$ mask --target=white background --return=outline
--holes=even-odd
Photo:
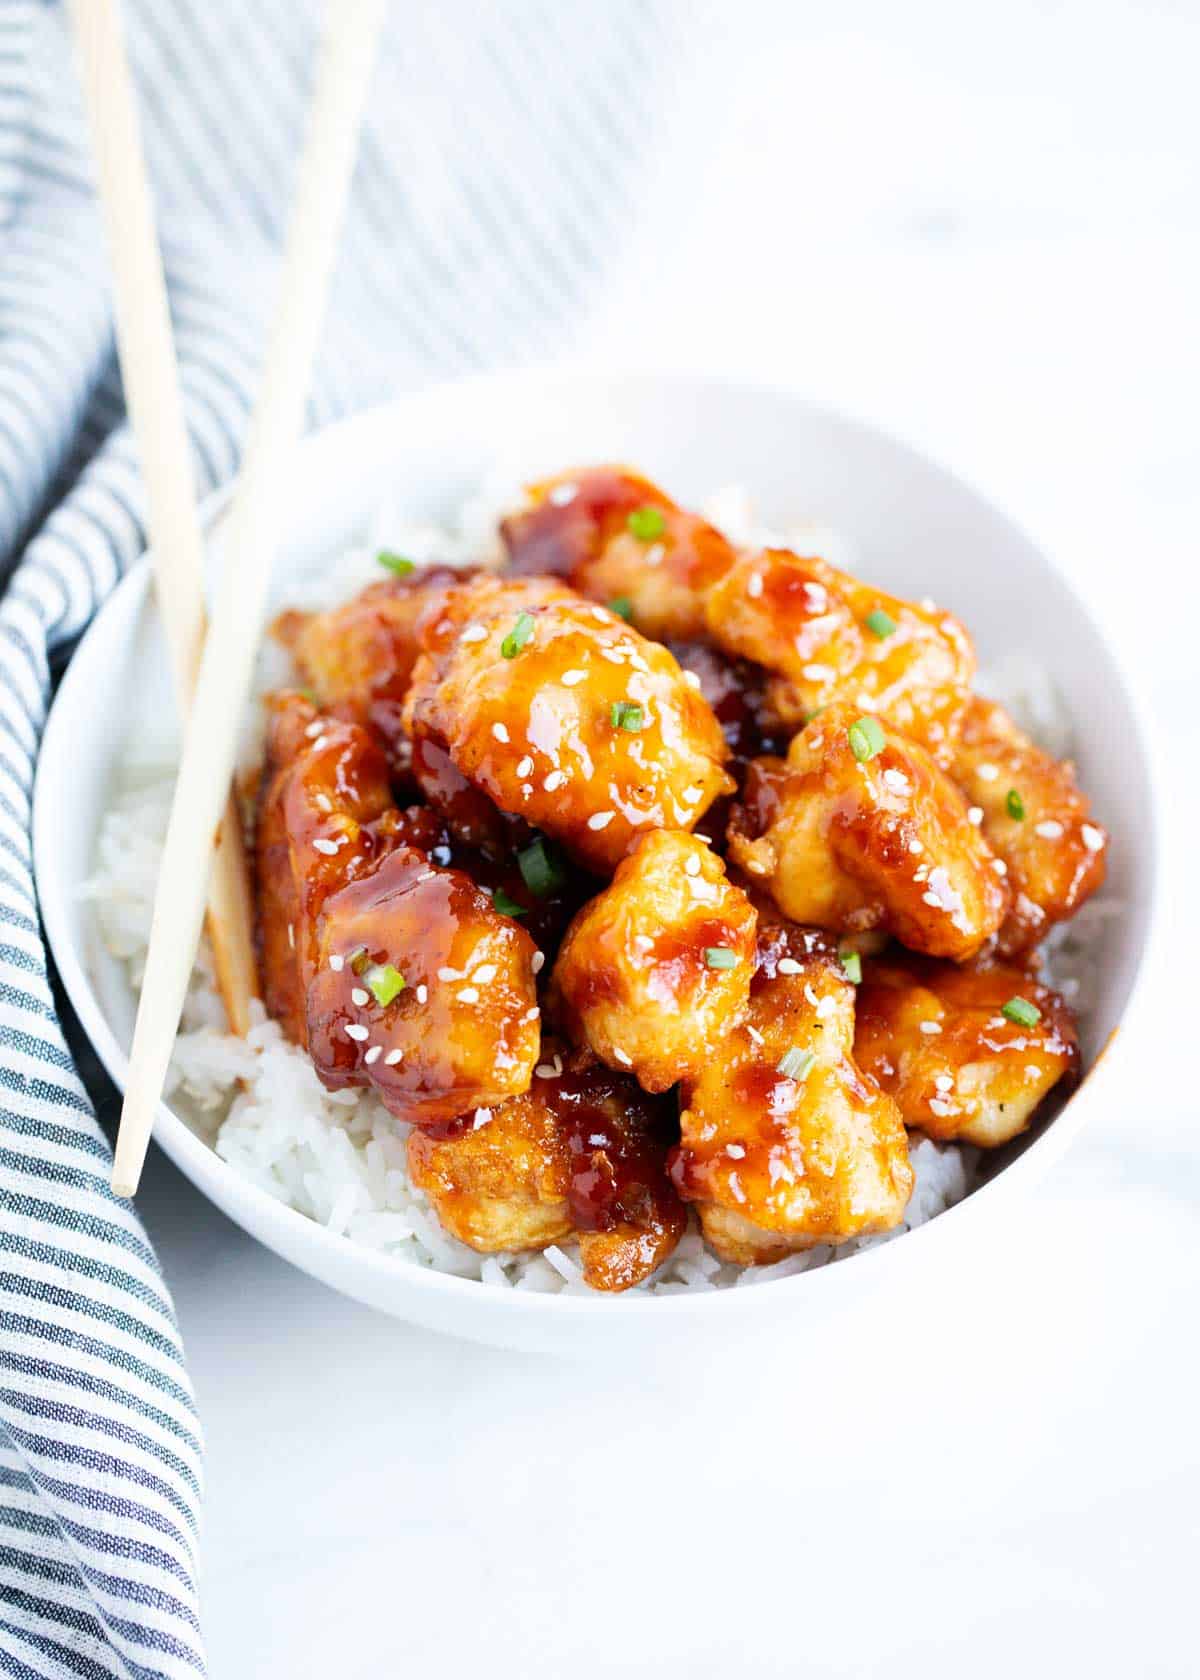
[[[252,1244],[155,1155],[143,1206],[177,1300],[208,1436],[207,1623],[216,1680],[263,1676],[611,1674],[941,1676],[1195,1675],[1200,1452],[1197,1447],[1200,1166],[1196,1151],[1197,909],[1188,833],[1197,823],[1200,476],[1196,434],[1200,387],[1200,7],[1172,4],[833,5],[728,5],[724,24],[698,20],[693,64],[676,86],[663,66],[631,67],[630,97],[670,104],[669,139],[648,167],[625,261],[576,347],[583,353],[761,375],[883,424],[963,473],[1015,515],[1079,580],[1126,650],[1158,719],[1171,770],[1174,941],[1159,983],[1157,1032],[1126,1092],[1025,1207],[1005,1242],[931,1298],[874,1300],[830,1332],[781,1321],[773,1344],[643,1368],[597,1369],[484,1350],[414,1331],[336,1297]]]

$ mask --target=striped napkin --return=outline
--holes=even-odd
[[[0,11],[0,517],[0,825],[0,1675],[175,1676],[205,1672],[197,1588],[202,1469],[201,1433],[169,1293],[136,1213],[107,1190],[110,1154],[57,1023],[32,878],[29,820],[34,767],[54,669],[142,546],[142,492],[115,361],[106,273],[64,13],[37,0],[6,0]],[[559,0],[405,0],[379,65],[310,418],[314,424],[418,380],[554,351],[620,247],[626,191],[666,107],[666,75],[683,50],[672,0],[607,0],[604,6],[568,7]],[[273,293],[281,222],[299,146],[320,18],[315,0],[124,0],[156,194],[199,489],[211,489],[234,471]],[[631,98],[653,72],[654,98]]]

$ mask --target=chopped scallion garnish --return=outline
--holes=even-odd
[[[566,878],[564,869],[544,838],[541,836],[517,852],[517,862],[526,885],[537,897],[545,897],[563,885]]]
[[[1041,1018],[1040,1010],[1025,998],[1018,996],[1010,999],[1004,1004],[1001,1011],[1002,1015],[1012,1023],[1028,1028],[1035,1026]]]
[[[704,954],[706,964],[710,969],[725,970],[735,968],[737,961],[737,957],[734,951],[726,947],[707,947]]]
[[[865,619],[865,627],[876,637],[881,640],[888,638],[894,633],[897,627],[896,622],[887,612],[877,607],[869,613]]]
[[[368,987],[381,1007],[385,1007],[391,1003],[405,987],[406,983],[405,979],[391,963],[369,967],[363,977]]]
[[[644,712],[641,705],[629,702],[613,702],[610,711],[612,727],[632,732],[640,732],[644,724]]]
[[[512,628],[501,643],[501,652],[504,658],[513,659],[530,640],[534,629],[534,619],[528,612],[522,611],[518,616]]]
[[[844,949],[839,952],[839,958],[844,974],[851,983],[857,985],[862,983],[862,973],[861,954],[855,949]]]
[[[631,620],[633,615],[633,604],[631,598],[627,596],[619,596],[611,599],[608,603],[609,610],[627,622]]]
[[[848,740],[854,758],[860,763],[868,761],[878,755],[886,746],[886,738],[883,730],[877,719],[870,715],[864,715],[857,719],[848,729]]]
[[[1008,814],[1013,820],[1020,821],[1024,819],[1026,814],[1026,808],[1021,794],[1015,789],[1009,789],[1006,798],[1006,809]]]
[[[793,1047],[787,1051],[777,1064],[777,1072],[784,1077],[797,1081],[804,1079],[812,1067],[815,1057],[812,1052]]]
[[[379,564],[395,574],[401,576],[411,575],[416,569],[416,564],[412,559],[385,549],[378,552],[376,558]]]
[[[502,914],[514,917],[518,917],[527,914],[527,909],[510,896],[503,888],[497,887],[493,894],[493,904],[496,910]]]
[[[663,535],[666,525],[665,517],[661,509],[651,506],[643,506],[630,512],[627,518],[627,527],[631,534],[640,541],[650,543],[659,539]]]

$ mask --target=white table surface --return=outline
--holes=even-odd
[[[206,1607],[217,1680],[265,1676],[619,1674],[900,1676],[1193,1675],[1200,1460],[1197,1443],[1200,1193],[1195,869],[1183,867],[1197,802],[1200,643],[1197,301],[1200,297],[1200,9],[1178,5],[884,6],[739,5],[698,30],[695,67],[681,89],[658,89],[647,65],[638,91],[675,102],[671,139],[648,172],[627,260],[581,336],[580,350],[766,376],[887,426],[947,462],[1002,503],[1081,579],[1130,654],[1173,760],[1175,959],[1158,986],[1161,1030],[1127,1091],[1032,1198],[1003,1248],[908,1312],[871,1304],[821,1336],[784,1322],[771,1349],[648,1369],[599,1370],[476,1348],[412,1330],[341,1299],[278,1261],[222,1218],[156,1153],[142,1204],[176,1297],[209,1440]]]

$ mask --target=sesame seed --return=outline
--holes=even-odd
[[[304,731],[306,738],[313,739],[320,736],[323,732],[325,726],[322,720],[318,719],[308,725]]]
[[[968,820],[973,826],[978,826],[982,824],[984,813],[982,808],[977,805],[973,805],[969,807],[967,812]]]
[[[616,814],[611,809],[594,813],[588,820],[588,828],[595,831],[603,830],[613,819]]]
[[[555,770],[549,773],[543,783],[544,791],[552,792],[565,783],[568,778],[562,770]]]
[[[801,673],[806,681],[821,682],[834,677],[835,673],[831,666],[820,663],[811,663],[804,666]]]
[[[811,582],[806,582],[803,587],[809,612],[818,613],[824,612],[828,604],[828,597],[827,592],[823,585]]]
[[[935,893],[930,891],[922,894],[922,902],[933,908],[940,909],[944,908],[941,901]]]
[[[643,657],[635,651],[631,651],[628,656],[628,661],[633,669],[643,674],[649,674],[649,667]]]
[[[730,1172],[728,1181],[729,1186],[735,1197],[740,1202],[746,1202],[746,1196],[736,1173]]]
[[[497,972],[497,965],[493,963],[486,963],[475,970],[471,976],[472,980],[480,985],[486,985],[495,979]]]
[[[377,1044],[372,1046],[364,1053],[364,1063],[367,1065],[372,1065],[378,1060],[382,1053],[382,1046]]]
[[[700,873],[701,866],[699,858],[694,855],[689,855],[685,861],[685,870],[688,875],[695,876]]]
[[[1034,832],[1040,837],[1052,840],[1062,837],[1064,830],[1062,823],[1052,819],[1039,822],[1035,826]]]
[[[802,973],[802,966],[797,960],[790,957],[784,957],[777,963],[777,972],[786,975],[795,975]]]
[[[573,501],[578,493],[578,486],[573,482],[567,482],[554,486],[548,493],[548,501],[555,506],[564,506]]]
[[[595,620],[603,625],[608,625],[611,620],[611,615],[607,610],[597,606],[592,607],[592,615]]]
[[[752,1026],[748,1025],[746,1029],[748,1035],[756,1045],[761,1047],[764,1043],[763,1035],[757,1029]]]
[[[725,1154],[729,1157],[735,1159],[741,1159],[745,1157],[746,1152],[743,1145],[736,1143],[731,1143],[726,1146]]]
[[[536,975],[541,971],[545,963],[545,953],[540,950],[536,950],[531,960],[531,969],[533,974]]]
[[[1081,826],[1081,837],[1086,847],[1093,852],[1098,852],[1104,849],[1105,843],[1105,835],[1100,829],[1086,823]]]
[[[339,954],[332,954],[329,959],[329,966],[333,972],[338,973],[342,971],[344,964],[344,957]]]
[[[624,1050],[616,1046],[612,1047],[614,1057],[624,1066],[628,1067],[632,1066],[632,1060]]]
[[[943,1074],[936,1077],[934,1082],[936,1089],[942,1092],[947,1092],[953,1089],[954,1081],[950,1075]]]
[[[586,671],[578,669],[571,669],[563,674],[561,680],[564,686],[569,687],[576,686],[586,680]]]
[[[295,934],[294,925],[289,922],[287,927],[289,946],[292,950],[295,950]]]
[[[1007,873],[1007,864],[1002,858],[994,858],[992,861],[992,867],[995,873],[1004,877]]]
[[[423,1004],[427,1002],[428,994],[428,989],[426,985],[422,983],[416,987],[416,997],[418,1004]]]
[[[312,843],[315,850],[322,854],[332,856],[337,854],[338,846],[336,842],[322,838],[315,838]]]
[[[533,769],[534,762],[532,756],[526,755],[518,763],[516,767],[516,774],[519,779],[523,779],[529,776]]]
[[[313,745],[314,751],[321,751],[327,744],[327,735],[321,734],[314,740]]]
[[[931,1112],[940,1117],[947,1117],[954,1113],[953,1105],[937,1098],[931,1098],[929,1102],[929,1107]]]
[[[397,1048],[388,1052],[384,1059],[384,1064],[388,1066],[393,1066],[399,1063],[402,1058],[402,1051]]]
[[[439,980],[450,982],[459,980],[465,978],[465,971],[461,971],[448,966],[439,968],[437,976]]]
[[[907,795],[912,792],[910,784],[902,772],[893,768],[884,770],[882,779],[886,785],[898,794]]]
[[[488,630],[481,624],[471,624],[461,634],[460,641],[464,644],[478,643],[487,640]]]
[[[368,1028],[360,1024],[350,1023],[345,1026],[345,1032],[348,1037],[355,1041],[360,1042],[364,1041],[368,1038],[369,1034]]]
[[[991,782],[996,780],[999,775],[999,771],[998,767],[990,763],[982,763],[977,768],[977,773],[980,779],[986,782]]]
[[[473,1004],[479,1001],[479,992],[477,988],[469,986],[462,989],[457,995],[457,1001],[469,1004]]]
[[[747,595],[752,598],[757,598],[762,595],[764,586],[762,575],[757,572],[753,572],[748,580],[747,585]]]
[[[492,734],[497,741],[503,744],[509,743],[510,737],[507,728],[503,722],[495,722],[492,726]]]
[[[600,650],[601,656],[610,662],[615,664],[620,665],[625,663],[625,657],[623,652],[618,649],[612,648],[604,648]]]
[[[540,1014],[540,1008],[535,1004],[520,1017],[521,1024],[527,1024],[538,1018]]]
[[[644,562],[647,566],[654,567],[659,566],[665,555],[665,546],[661,543],[654,543],[645,551]]]
[[[701,680],[696,672],[688,670],[682,672],[684,682],[693,688],[699,690],[701,687]]]
[[[327,794],[321,793],[317,793],[314,797],[314,801],[317,806],[323,813],[327,814],[332,811],[332,803]]]
[[[923,843],[918,839],[913,838],[908,842],[908,852],[913,855],[919,855],[924,851]]]
[[[698,803],[703,797],[703,788],[689,788],[682,791],[680,796],[684,803],[691,805]]]
[[[942,1026],[937,1022],[928,1020],[920,1022],[920,1030],[923,1034],[932,1035],[939,1035],[942,1031]]]
[[[370,994],[363,988],[356,987],[352,989],[351,997],[354,1004],[359,1007],[364,1007],[369,1003]]]

